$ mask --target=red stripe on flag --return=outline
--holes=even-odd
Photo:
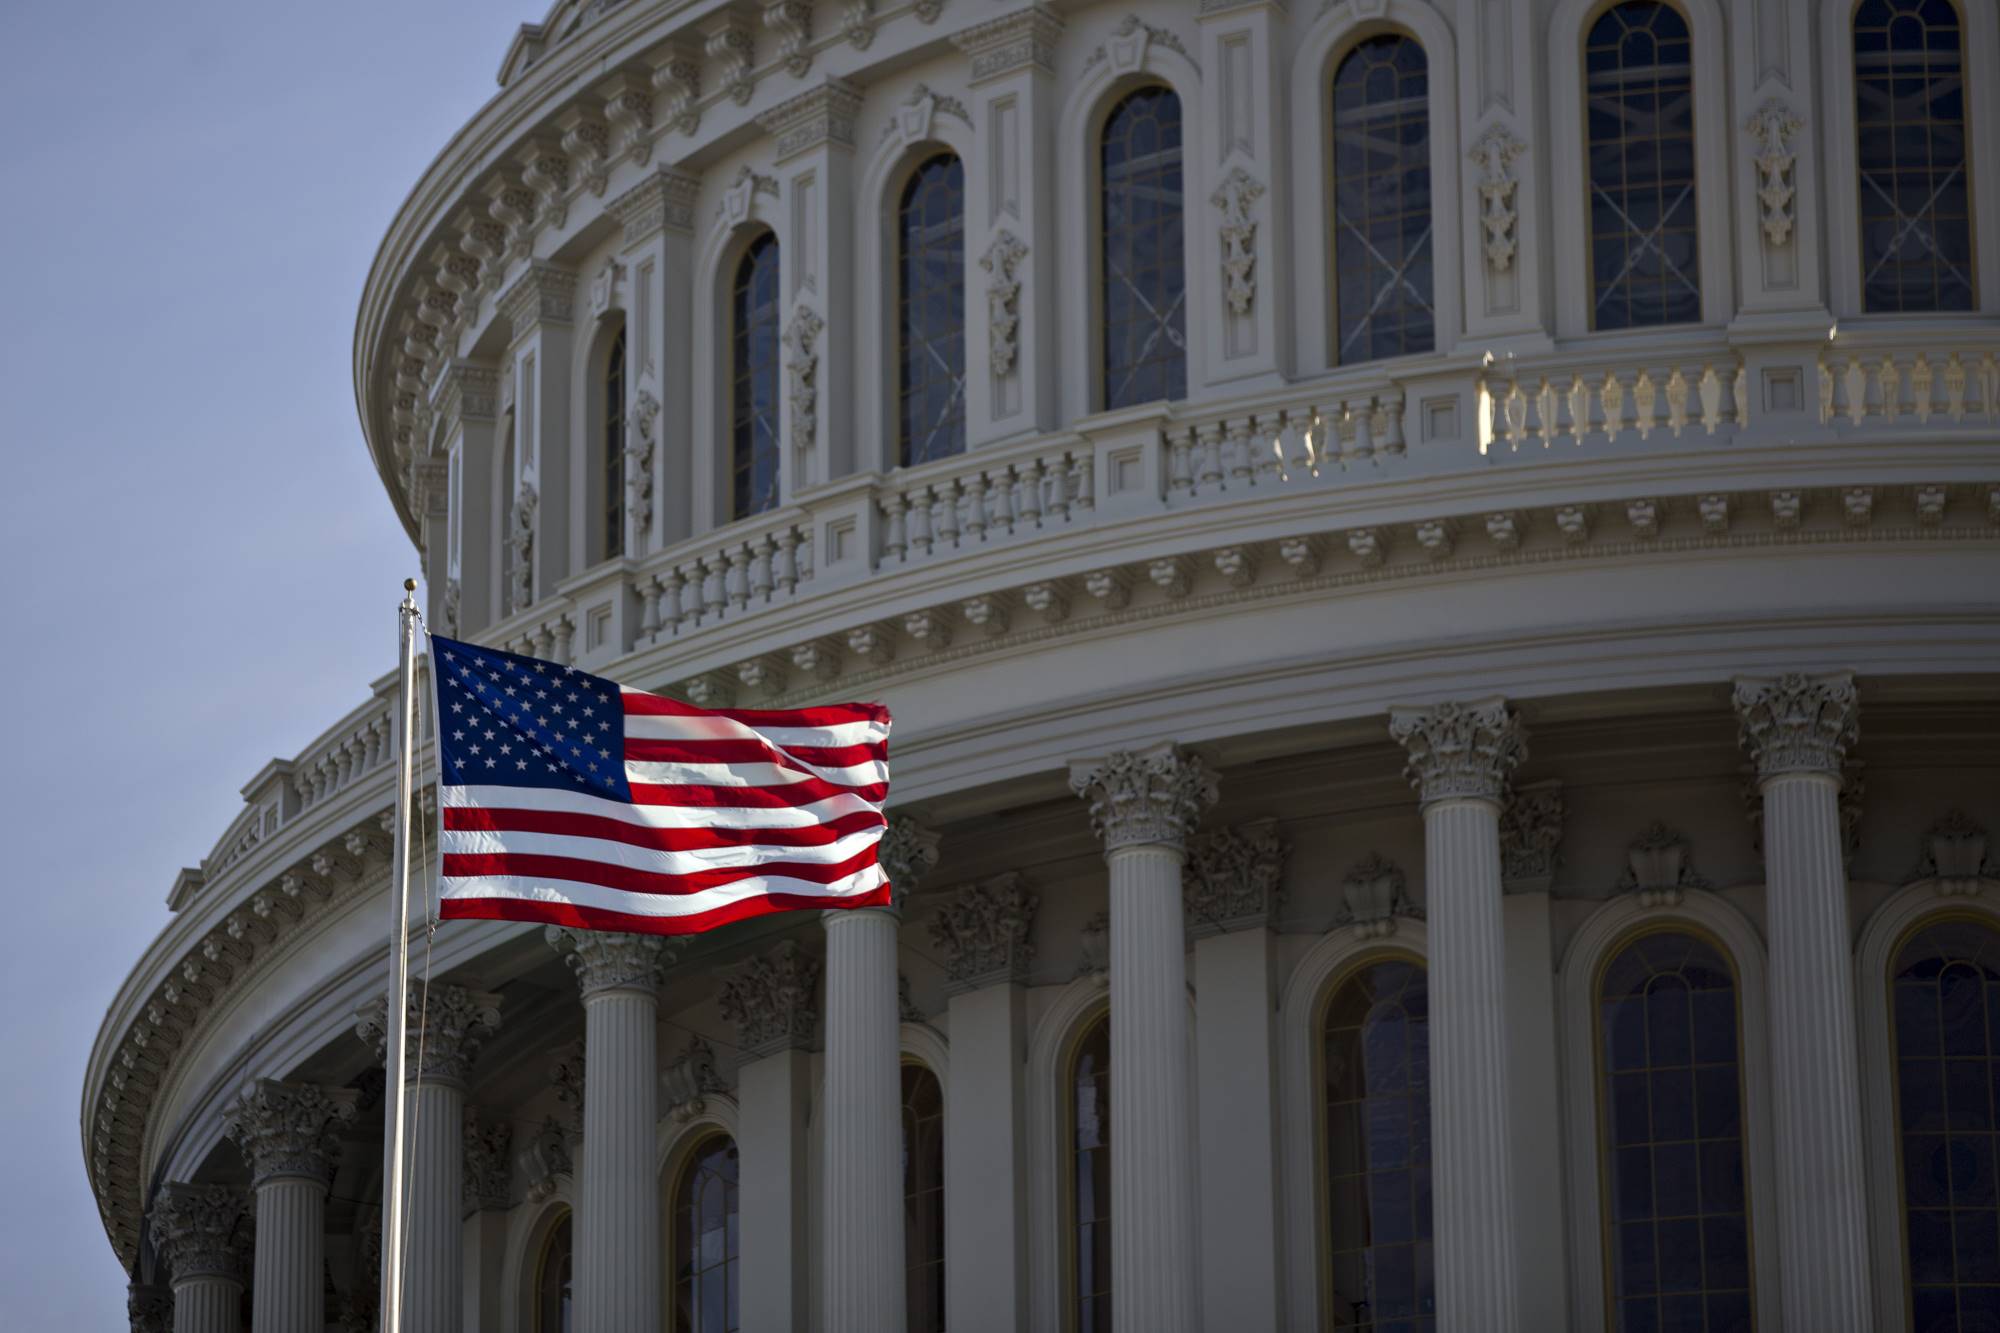
[[[747,786],[743,787],[629,782],[632,803],[636,805],[691,806],[718,808],[778,808],[804,806],[837,796],[851,796],[877,806],[886,798],[887,784],[845,785],[830,783],[818,778],[806,778],[796,782],[769,787]]]
[[[889,724],[890,716],[886,706],[872,703],[828,705],[790,710],[707,709],[655,694],[627,691],[621,695],[625,714],[690,717],[722,717],[752,727],[827,727],[857,723]]]
[[[869,893],[837,897],[791,894],[764,894],[698,913],[663,917],[576,906],[571,904],[499,898],[447,898],[441,902],[439,916],[445,919],[486,919],[548,924],[577,929],[668,935],[695,934],[734,922],[782,911],[888,906],[891,901],[891,886],[886,882]]]
[[[854,833],[886,825],[886,819],[875,811],[856,811],[816,825],[794,828],[664,828],[632,824],[615,818],[557,811],[447,806],[444,810],[444,827],[448,830],[495,832],[527,832],[593,838],[653,850],[676,852],[750,846],[803,847],[828,845]]]
[[[821,767],[848,767],[887,760],[887,744],[822,747],[789,746],[779,747],[750,739],[680,740],[627,738],[624,756],[627,760],[703,764],[770,762],[790,766],[801,763]]]
[[[531,853],[444,853],[441,872],[443,878],[511,877],[566,880],[636,893],[682,895],[754,878],[786,878],[821,884],[834,883],[876,863],[876,848],[872,845],[842,862],[827,864],[770,861],[748,866],[722,867],[681,874],[642,870],[584,858]]]

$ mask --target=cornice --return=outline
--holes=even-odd
[[[855,122],[863,100],[860,88],[844,79],[828,77],[820,85],[793,97],[757,117],[757,124],[775,140],[775,162],[780,165],[810,150],[828,144],[851,150],[855,144]]]

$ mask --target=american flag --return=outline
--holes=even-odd
[[[876,852],[886,821],[888,710],[877,704],[843,704],[792,710],[708,710],[624,686],[574,668],[433,635],[441,816],[441,917],[496,918],[596,929],[666,934],[694,933],[743,918],[790,909],[886,905],[891,891]]]

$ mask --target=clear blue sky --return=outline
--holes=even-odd
[[[240,807],[238,789],[271,755],[290,755],[365,695],[367,681],[393,666],[397,581],[417,565],[373,474],[358,429],[349,375],[353,319],[366,268],[394,210],[439,147],[487,97],[514,24],[541,16],[537,1],[357,0],[315,5],[196,0],[7,6],[0,58],[0,356],[0,634],[0,697],[13,715],[1,776],[8,844],[0,989],[0,1133],[8,1164],[0,1220],[0,1324],[25,1329],[122,1329],[125,1282],[97,1218],[78,1149],[81,1073],[102,1013],[126,971],[167,919],[163,898],[179,866],[197,863]]]

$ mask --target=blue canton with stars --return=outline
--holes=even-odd
[[[617,684],[570,667],[433,635],[431,640],[438,709],[437,735],[443,780],[453,785],[498,785],[568,790],[626,802],[632,798],[625,776],[623,709]]]

